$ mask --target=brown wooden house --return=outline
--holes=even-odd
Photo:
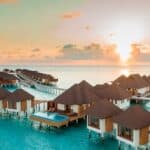
[[[122,109],[126,109],[124,108],[129,107],[130,103],[130,99],[132,95],[131,92],[128,91],[115,84],[105,84],[107,83],[100,85],[96,85],[94,88],[94,90],[97,96],[101,99],[106,99],[110,102],[111,102],[117,106]]]
[[[123,111],[120,108],[116,106],[112,103],[106,100],[101,100],[97,102],[92,106],[86,110],[87,118],[87,127],[88,129],[96,132],[102,134],[100,135],[104,136],[104,133],[112,132],[113,130],[113,124],[112,117],[118,114]]]
[[[7,97],[6,96],[5,101],[7,101],[7,110],[10,112],[28,113],[28,114],[32,113],[34,106],[34,96],[33,96],[25,91],[21,89],[17,89],[16,91],[12,93]]]
[[[118,140],[134,146],[136,147],[140,147],[142,145],[146,145],[148,144],[150,139],[149,138],[150,117],[150,112],[149,112],[145,110],[139,105],[137,105],[130,107],[130,108],[123,112],[113,118],[114,123],[114,127],[116,131],[116,135]]]
[[[93,103],[99,99],[95,94],[93,90],[93,87],[88,83],[85,81],[80,82],[82,83],[76,84],[74,85],[67,90],[55,99],[54,101],[56,108],[57,111],[61,111],[73,113],[80,114],[84,113],[84,111],[89,105]]]

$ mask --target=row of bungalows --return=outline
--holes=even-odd
[[[0,89],[0,106],[1,112],[16,113],[21,116],[26,115],[24,114],[28,115],[31,114],[34,110],[34,97],[32,95],[21,89],[17,89],[15,92],[11,93],[3,89]],[[3,95],[5,96],[2,96]]]
[[[86,110],[87,118],[87,128],[91,131],[93,131],[99,134],[104,138],[104,134],[108,133],[116,137],[119,141],[132,146],[136,148],[143,146],[148,147],[148,145],[150,141],[150,116],[150,112],[148,112],[138,105],[133,106],[124,111],[123,111],[112,103],[111,103],[106,100],[101,100]]]
[[[122,88],[131,92],[133,96],[147,96],[148,93],[150,93],[150,86],[149,82],[146,81],[143,77],[138,74],[131,74],[131,75],[127,77],[123,75],[119,77],[115,80],[114,79],[113,84],[117,84],[118,85]]]
[[[91,105],[97,101],[98,101],[99,98],[96,95],[93,90],[93,88],[90,84],[85,81],[80,82],[82,83],[76,84],[74,85],[67,90],[59,96],[52,102],[50,101],[48,104],[48,110],[51,111],[55,111],[61,113],[62,113],[69,116],[76,116],[77,118],[81,118],[85,117],[85,115],[84,111]],[[54,110],[53,109],[54,107]]]
[[[6,73],[7,72],[0,72],[0,86],[3,87],[13,86],[17,86],[18,82],[18,80],[14,75]]]
[[[17,69],[16,71],[18,75],[22,78],[26,80],[26,79],[28,80],[32,80],[40,84],[48,85],[52,85],[57,83],[58,81],[58,79],[53,77],[52,75],[48,74],[41,73],[37,71],[35,71],[24,69]]]
[[[94,88],[94,90],[97,96],[101,99],[106,99],[110,102],[111,102],[117,106],[122,109],[125,109],[130,106],[130,99],[132,95],[131,92],[130,92],[126,90],[125,90],[118,85],[116,84],[108,84],[107,83],[100,85],[96,85]]]

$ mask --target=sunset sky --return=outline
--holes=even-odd
[[[121,65],[150,64],[150,2],[147,0],[125,0],[127,1],[119,0],[0,0],[0,57],[1,55],[0,64],[37,64],[60,65],[100,65],[98,64],[107,65]]]

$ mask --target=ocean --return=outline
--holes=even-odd
[[[4,118],[0,117],[0,149],[3,150],[62,150],[118,150],[118,141],[114,139],[108,138],[103,142],[100,139],[98,134],[93,133],[91,139],[88,138],[88,131],[86,127],[86,122],[80,120],[78,124],[74,123],[70,125],[66,128],[56,129],[39,129],[31,126],[31,122],[25,119],[17,120],[19,119]],[[110,66],[0,66],[0,70],[7,68],[12,69],[23,68],[36,70],[45,73],[49,73],[58,78],[59,79],[58,86],[62,88],[69,88],[70,86],[83,80],[86,80],[93,85],[99,84],[111,81],[118,77],[119,75],[124,74],[137,73],[149,75],[150,73],[150,66],[132,66],[128,67]],[[122,148],[126,150],[133,150],[133,148],[122,143]]]
[[[13,69],[22,68],[36,70],[45,73],[47,73],[51,74],[59,79],[58,86],[66,89],[73,85],[75,83],[77,83],[83,80],[86,80],[93,85],[105,83],[104,82],[114,81],[113,80],[122,74],[129,75],[127,74],[139,73],[142,75],[150,75],[150,66],[147,65],[143,66],[57,66],[39,65],[35,66],[27,65],[22,66],[18,65],[3,65],[5,66],[0,66],[0,70],[2,70],[5,68]]]

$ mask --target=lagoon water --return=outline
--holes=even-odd
[[[2,118],[0,116],[0,150],[118,150],[118,144],[116,140],[108,139],[103,143],[100,140],[99,135],[94,134],[90,140],[88,138],[88,131],[86,128],[86,123],[83,121],[79,122],[79,124],[74,123],[67,128],[57,129],[39,129],[32,127],[30,121],[26,120],[21,120]],[[150,66],[136,66],[126,67],[104,66],[92,66],[94,67],[86,66],[75,67],[69,66],[59,66],[55,67],[43,66],[1,66],[0,69],[9,68],[11,69],[22,68],[34,69],[42,72],[49,73],[57,77],[59,80],[58,86],[64,88],[68,88],[73,84],[82,80],[86,80],[93,85],[100,83],[103,83],[107,81],[111,81],[123,73],[125,74],[132,73],[150,74]],[[127,150],[133,149],[130,147],[123,148]]]

